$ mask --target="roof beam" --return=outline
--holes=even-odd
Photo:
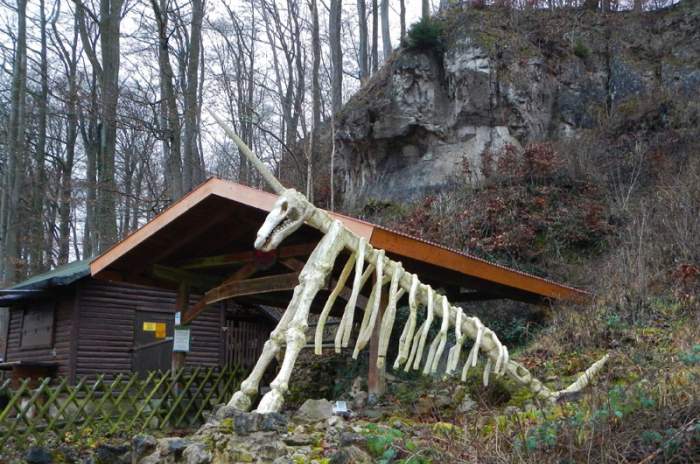
[[[214,303],[228,299],[243,296],[292,290],[299,284],[299,272],[290,273],[256,278],[236,280],[235,274],[220,285],[206,292],[202,299],[186,311],[182,318],[182,323],[187,324],[196,318],[208,306]]]
[[[259,252],[252,251],[246,251],[199,258],[193,259],[180,263],[178,267],[189,270],[204,269],[215,267],[222,267],[253,262],[259,257]],[[277,248],[275,256],[279,259],[283,259],[309,255],[317,245],[316,243],[305,243],[285,246]]]
[[[299,284],[299,274],[295,272],[285,274],[235,281],[213,288],[205,294],[205,298],[209,304],[228,299],[241,296],[292,290]]]
[[[218,279],[208,276],[191,272],[183,269],[155,264],[152,267],[152,275],[156,278],[162,280],[179,283],[186,283],[194,287],[207,289],[218,284]]]

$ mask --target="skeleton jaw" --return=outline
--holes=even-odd
[[[294,232],[301,227],[312,211],[304,197],[293,189],[287,189],[277,200],[274,207],[267,217],[263,225],[258,231],[254,246],[258,250],[266,252],[276,249],[282,241]]]

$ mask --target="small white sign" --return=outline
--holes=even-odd
[[[175,326],[177,326],[181,325],[181,312],[179,311],[178,310],[175,314]]]
[[[334,414],[343,414],[348,412],[347,405],[346,401],[336,401],[333,407],[333,410]]]
[[[173,349],[174,352],[190,352],[190,328],[177,328],[174,330]]]

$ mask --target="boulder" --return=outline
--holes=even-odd
[[[262,419],[260,425],[260,431],[268,431],[285,432],[287,429],[288,420],[287,417],[279,413],[270,413],[262,415]]]
[[[205,445],[201,443],[194,443],[187,446],[183,452],[183,456],[187,464],[206,464],[210,463],[212,458],[211,453],[207,449]]]
[[[27,451],[25,455],[25,459],[28,464],[49,464],[53,462],[52,457],[50,453],[46,448],[38,446],[31,446]]]
[[[313,423],[326,420],[333,415],[333,406],[327,399],[309,399],[303,403],[293,418],[298,422],[307,423]]]
[[[189,440],[177,437],[171,437],[167,438],[163,438],[158,440],[157,450],[160,456],[169,456],[173,455],[177,459],[182,456],[185,449],[189,446],[191,442]]]
[[[304,446],[312,444],[314,440],[311,436],[307,435],[296,434],[292,434],[283,438],[284,443],[290,446]]]
[[[94,452],[93,461],[97,464],[117,464],[122,463],[127,464],[131,462],[131,450],[128,444],[113,445],[109,444],[101,444],[95,448]]]
[[[140,459],[146,455],[154,451],[157,445],[156,438],[150,435],[140,434],[132,437],[132,462],[134,463],[139,462]]]
[[[337,451],[329,458],[329,464],[370,464],[374,462],[370,455],[361,449],[355,446],[350,446]]]
[[[262,423],[262,415],[255,413],[249,413],[237,411],[237,412],[233,417],[233,428],[236,434],[241,435],[247,435],[254,432],[259,431]]]

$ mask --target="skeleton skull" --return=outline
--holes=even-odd
[[[266,252],[276,249],[283,240],[297,230],[312,213],[313,209],[303,195],[293,189],[287,189],[280,195],[273,208],[266,218],[262,226],[258,231],[256,240],[254,244],[256,249]]]

